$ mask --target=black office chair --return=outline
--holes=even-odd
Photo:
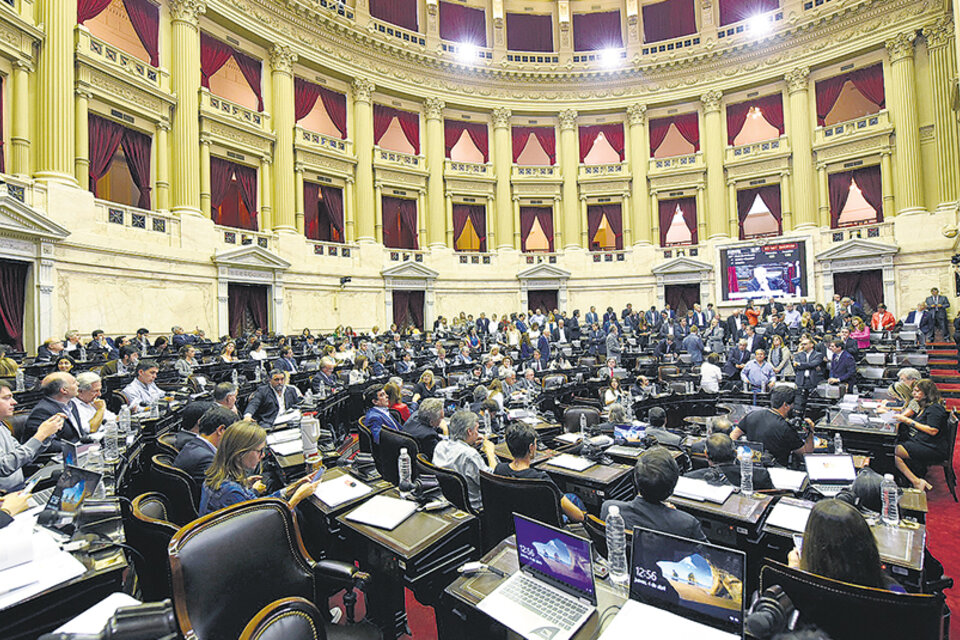
[[[130,517],[125,518],[124,527],[127,543],[139,553],[132,556],[144,601],[158,601],[171,596],[169,563],[167,550],[171,539],[180,527],[169,520],[169,506],[167,498],[159,492],[149,492],[137,496],[132,502],[130,509]]]
[[[956,411],[951,411],[948,419],[947,426],[948,431],[946,440],[949,444],[949,453],[946,459],[937,465],[942,468],[945,482],[955,502],[957,502],[956,485],[957,479],[953,464],[954,450],[956,442],[958,427],[958,416]]]
[[[780,585],[806,622],[814,624],[835,640],[901,640],[905,638],[941,638],[943,632],[944,594],[904,594],[846,583],[792,568],[768,559],[764,561],[760,574],[760,588],[762,592],[773,585]]]
[[[370,577],[351,564],[326,560],[315,562],[305,550],[295,515],[286,502],[273,498],[262,498],[236,504],[205,516],[180,529],[172,538],[169,548],[173,597],[181,632],[184,637],[205,640],[238,637],[249,622],[266,606],[282,598],[299,597],[318,604],[320,611],[327,611],[327,599],[337,591],[361,586]]]
[[[10,431],[14,438],[20,443],[25,443],[28,438],[26,431],[26,424],[29,417],[29,411],[15,413],[14,415],[3,422]]]
[[[541,388],[545,391],[562,387],[568,380],[566,374],[558,373],[547,373],[541,380]]]
[[[165,453],[157,453],[151,459],[150,475],[151,479],[150,488],[163,494],[168,500],[168,512],[170,516],[169,520],[178,526],[182,526],[198,518],[199,495],[200,489],[195,482],[187,473],[173,465],[173,458]]]
[[[554,483],[546,480],[498,476],[490,472],[480,471],[480,484],[482,500],[484,507],[481,518],[481,524],[483,535],[484,549],[489,550],[501,541],[514,533],[513,513],[515,512],[556,527],[561,527],[563,523],[560,501],[562,496]]]
[[[374,453],[374,444],[372,434],[369,428],[365,425],[363,417],[358,420],[358,431],[359,447],[361,452],[372,454]]]
[[[585,416],[587,428],[600,424],[600,410],[594,407],[584,406],[569,406],[564,412],[562,422],[565,433],[575,433],[580,431],[580,417]]]
[[[298,597],[289,597],[272,602],[259,611],[240,633],[239,640],[326,640],[327,636],[322,615],[315,605],[306,599]]]
[[[377,456],[380,461],[380,472],[383,478],[394,485],[399,485],[399,475],[398,462],[401,448],[406,448],[411,461],[411,480],[415,480],[417,476],[417,467],[412,464],[419,454],[419,448],[416,440],[409,435],[384,426],[380,432],[380,439]]]
[[[179,452],[176,442],[177,434],[174,432],[169,432],[157,436],[156,440],[159,450],[175,459]]]
[[[460,510],[476,515],[482,512],[475,511],[470,504],[467,484],[465,478],[456,471],[436,466],[424,456],[421,452],[416,459],[416,463],[419,475],[432,475],[436,477],[442,493],[445,498]]]
[[[578,363],[580,367],[593,368],[597,366],[597,358],[592,356],[581,356]]]

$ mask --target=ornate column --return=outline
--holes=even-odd
[[[622,215],[621,219],[622,223],[623,242],[622,246],[625,249],[633,244],[633,234],[632,219],[629,213],[631,210],[631,196],[629,192],[622,193],[622,202],[621,207]]]
[[[295,205],[296,227],[299,234],[305,235],[305,212],[304,189],[304,168],[302,164],[296,163],[294,167],[295,181]],[[344,196],[344,208],[346,212],[348,199]]]
[[[444,213],[446,228],[446,234],[445,236],[446,246],[451,249],[455,248],[454,244],[456,240],[453,236],[454,230],[452,215],[453,202],[451,194],[446,194],[444,200]]]
[[[272,200],[273,189],[272,184],[272,164],[270,157],[264,157],[260,159],[259,173],[261,186],[259,207],[260,211],[260,218],[259,231],[264,232],[270,232],[276,229],[278,225],[274,212]],[[296,228],[292,225],[283,228],[292,231]],[[292,202],[293,196],[292,193],[288,195]],[[293,178],[292,170],[289,177]],[[291,201],[291,216],[293,206]]]
[[[707,210],[707,205],[705,205],[705,189],[706,185],[702,182],[697,183],[697,191],[696,200],[698,216],[697,229],[698,227],[698,244],[703,243],[705,234],[707,234],[708,222],[705,218],[705,213]],[[725,234],[721,233],[721,237]]]
[[[736,182],[732,180],[726,182],[727,190],[727,205],[729,217],[727,224],[729,229],[728,234],[731,239],[740,239],[740,233]]]
[[[170,186],[169,171],[170,155],[169,140],[170,122],[163,120],[158,123],[156,129],[156,149],[157,165],[155,171],[155,205],[157,210],[168,211],[170,207]]]
[[[273,229],[294,232],[296,228],[296,179],[294,169],[294,129],[295,125],[293,63],[297,61],[297,57],[287,45],[275,44],[271,49],[270,58],[272,85],[272,95],[271,118],[276,138],[274,146],[273,179]]]
[[[513,240],[514,246],[518,252],[522,247],[520,216],[520,204],[518,196],[512,196],[512,209],[511,216],[513,224],[511,225],[514,230]]]
[[[355,200],[357,241],[361,243],[374,242],[381,224],[379,214],[380,202],[380,191],[378,187],[374,201],[373,160],[374,147],[371,96],[376,86],[367,78],[357,77],[352,84],[352,94],[354,105],[354,146],[357,159]]]
[[[808,88],[809,82],[809,69],[805,67],[793,69],[784,76],[788,89],[790,114],[789,131],[792,156],[795,201],[793,205],[795,229],[803,229],[818,226],[816,204],[813,196],[815,189],[815,183],[812,146],[813,136]]]
[[[817,164],[817,189],[819,205],[818,210],[818,224],[829,228],[831,215],[829,201],[829,179],[825,164]]]
[[[497,250],[506,249],[520,250],[519,237],[519,223],[515,224],[515,215],[511,189],[512,159],[511,127],[510,123],[511,113],[509,109],[499,107],[492,110],[492,118],[494,133],[493,166],[495,178],[496,214],[496,235],[498,243]]]
[[[490,252],[496,247],[497,236],[494,221],[495,210],[494,205],[495,201],[493,195],[488,195],[486,199],[485,208],[485,221],[487,233],[487,251]],[[450,225],[452,230],[452,210],[451,213],[451,220]]]
[[[374,217],[373,221],[375,234],[373,239],[376,243],[383,244],[382,199],[382,186],[378,184],[375,187],[374,196],[375,200],[373,209]],[[362,196],[357,195],[358,203]],[[360,241],[362,242],[364,238],[361,237]]]
[[[624,214],[632,216],[633,238],[636,245],[649,245],[653,242],[651,212],[649,208],[648,185],[647,186],[648,153],[646,117],[646,105],[632,104],[627,107],[627,112],[629,120],[629,158],[631,174],[631,183],[632,194],[630,211]]]
[[[916,106],[916,84],[913,60],[915,33],[909,32],[896,35],[885,43],[890,59],[890,76],[889,107],[894,124],[896,137],[895,170],[895,196],[897,215],[924,212],[921,174],[922,168],[920,152],[918,118]]]
[[[345,214],[345,242],[351,243],[356,241],[355,222],[355,198],[354,179],[348,176],[345,181],[344,216]]]
[[[13,63],[13,79],[12,148],[11,167],[12,173],[20,177],[28,177],[30,173],[30,111],[29,75],[34,70],[28,61],[18,60]]]
[[[782,233],[787,233],[793,229],[793,223],[792,200],[790,174],[789,170],[785,170],[780,173],[781,203],[782,201]]]
[[[426,210],[427,206],[426,194],[424,190],[418,190],[417,199],[418,223],[418,247],[422,250],[428,242],[427,231],[427,214]]]
[[[561,202],[562,216],[562,241],[564,250],[581,247],[581,235],[580,230],[583,224],[580,218],[581,213],[578,201],[578,177],[579,159],[577,125],[577,112],[571,109],[567,109],[560,112],[559,116],[560,126],[560,163],[562,182],[562,198]],[[555,224],[555,229],[560,228]],[[556,249],[560,249],[559,244]]]
[[[706,200],[702,216],[706,219],[707,239],[728,237],[727,220],[724,214],[725,202],[724,154],[726,145],[724,140],[721,122],[721,108],[722,92],[717,89],[704,93],[700,98],[704,113],[703,117],[705,132],[704,152],[707,171]]]
[[[448,243],[447,236],[444,193],[444,167],[445,153],[443,123],[443,111],[445,104],[442,100],[432,97],[425,100],[424,107],[426,122],[426,162],[428,173],[426,210],[423,214],[427,222],[428,236],[428,246],[432,248],[446,245],[452,248],[452,242]]]
[[[891,157],[892,153],[889,148],[881,152],[881,164],[880,162],[883,211],[894,211],[895,203],[894,203],[892,158]]]
[[[171,0],[169,6],[172,17],[171,40],[172,51],[171,88],[177,99],[172,126],[172,151],[173,155],[172,180],[172,213],[210,216],[209,197],[209,161],[201,162],[198,150],[200,146],[199,129],[200,48],[198,18],[206,9],[205,0]],[[202,170],[207,172],[207,207],[202,207],[200,176]]]
[[[952,97],[957,81],[957,62],[955,57],[953,21],[947,17],[942,17],[932,25],[923,28],[923,33],[927,40],[930,63],[938,160],[937,165],[938,181],[939,207],[949,209],[955,208],[958,200],[957,176],[960,175],[960,140],[958,140],[958,126],[957,115],[951,108]]]
[[[75,148],[75,105],[74,28],[77,22],[77,0],[38,0],[37,23],[44,26],[45,38],[38,55],[37,74],[37,96],[38,118],[36,130],[38,135],[37,179],[76,185],[74,160]]]
[[[650,201],[650,211],[652,212],[651,221],[651,236],[653,245],[660,247],[659,221],[659,198],[657,192],[651,191],[649,195]]]
[[[89,101],[92,96],[91,92],[83,87],[78,87],[75,91],[75,128],[74,175],[82,190],[86,189],[89,183],[89,125],[88,121]]]
[[[211,154],[210,150],[211,144],[210,140],[204,137],[200,139],[200,156],[199,195],[200,211],[203,216],[212,216],[211,205],[211,164],[210,162]]]
[[[588,250],[590,247],[589,228],[586,222],[588,218],[587,214],[588,206],[586,195],[582,194],[579,197],[579,209],[578,214],[581,221],[580,246]]]

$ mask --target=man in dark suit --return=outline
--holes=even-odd
[[[654,330],[658,329],[661,321],[660,314],[657,310],[655,306],[651,306],[649,310],[645,312],[644,317],[646,322],[649,329]]]
[[[723,372],[726,378],[731,379],[738,379],[743,368],[750,360],[751,354],[747,347],[746,339],[741,338],[738,342],[737,346],[731,347],[727,355],[726,361],[723,368]]]
[[[622,349],[619,338],[619,332],[616,325],[611,325],[605,340],[606,357],[615,359],[619,364]]]
[[[278,369],[274,369],[267,384],[261,385],[254,394],[247,406],[244,417],[256,421],[266,428],[272,427],[278,415],[296,406],[300,400],[300,395],[294,387],[285,384],[286,373]]]
[[[441,438],[440,433],[441,425],[444,415],[443,398],[427,398],[421,402],[418,409],[402,426],[402,431],[408,434],[416,440],[420,453],[425,455],[428,459],[432,459],[434,450]]]
[[[935,329],[934,315],[927,309],[925,303],[920,303],[915,310],[907,314],[904,324],[917,326],[924,339],[932,342]]]
[[[531,369],[535,372],[539,373],[545,371],[548,365],[546,360],[542,358],[542,354],[538,348],[534,350],[533,358],[526,363],[524,367]]]
[[[938,288],[935,287],[931,289],[931,295],[926,298],[925,303],[928,311],[932,313],[934,326],[931,333],[939,328],[945,340],[949,335],[947,320],[947,310],[949,307],[949,301],[947,297],[940,294]]]
[[[633,312],[632,303],[628,303],[625,308],[621,312],[621,319],[625,320],[627,318],[634,313]]]
[[[677,343],[672,334],[663,338],[655,347],[654,354],[658,361],[662,361],[666,355],[676,356],[679,351]]]
[[[579,310],[574,310],[573,315],[566,321],[567,333],[568,340],[579,340],[581,335],[581,326],[579,318]]]
[[[480,336],[489,336],[489,331],[490,320],[486,317],[484,312],[481,312],[480,315],[476,321],[476,327]]]
[[[139,359],[139,353],[135,347],[131,345],[126,345],[119,350],[119,358],[108,362],[104,364],[100,371],[100,376],[105,377],[119,374],[124,375],[133,374]]]
[[[288,346],[281,349],[281,357],[273,362],[273,369],[290,373],[296,373],[298,370],[292,347]]]
[[[706,439],[705,452],[709,466],[705,468],[695,470],[685,474],[685,477],[705,480],[713,484],[728,484],[739,487],[741,483],[741,467],[737,457],[737,449],[732,439],[725,433],[715,433]],[[754,490],[769,490],[774,488],[769,472],[760,464],[754,464],[752,473]]]
[[[539,350],[544,361],[549,361],[551,356],[550,335],[551,335],[549,329],[544,329],[538,339],[537,348]]]
[[[208,410],[214,407],[216,403],[207,401],[194,401],[187,404],[183,409],[181,413],[181,421],[180,430],[176,434],[174,445],[178,450],[182,450],[188,442],[199,437],[199,420]]]
[[[368,428],[375,443],[379,443],[380,430],[385,426],[399,431],[403,426],[389,413],[389,400],[383,384],[376,384],[366,388],[364,392],[364,400],[368,407],[363,419],[363,424]]]
[[[754,353],[759,349],[766,349],[766,341],[763,336],[756,333],[755,328],[751,325],[747,325],[742,339],[746,341],[747,349],[748,353]]]
[[[859,347],[857,341],[850,336],[850,329],[847,327],[843,327],[839,333],[839,338],[843,344],[845,350],[853,357],[855,362],[859,356]]]
[[[40,389],[43,396],[30,412],[25,425],[25,437],[29,438],[38,432],[40,425],[56,414],[62,414],[66,417],[70,416],[68,404],[78,395],[79,389],[77,381],[71,374],[64,372],[54,372],[43,378]],[[61,450],[60,441],[78,442],[81,436],[76,427],[69,419],[64,419],[62,428],[50,444],[48,451],[57,453]]]
[[[705,329],[709,321],[706,313],[702,311],[700,304],[695,303],[693,307],[693,312],[691,318],[691,323],[696,326],[701,330]]]
[[[201,486],[205,480],[205,472],[212,462],[223,433],[227,427],[237,421],[237,415],[222,406],[215,406],[204,413],[199,422],[199,429],[197,437],[192,438],[186,442],[174,461],[174,465],[187,473]]]
[[[597,314],[595,306],[591,306],[585,317],[585,321],[588,325],[596,323],[599,323],[599,315]]]
[[[618,506],[626,528],[630,529],[639,526],[671,534],[703,541],[707,540],[696,517],[667,505],[663,502],[672,494],[679,477],[679,467],[670,452],[662,446],[655,446],[642,453],[637,461],[634,471],[634,481],[639,493],[632,501],[608,500],[603,502],[601,510],[601,519],[606,520],[611,506]]]
[[[739,340],[743,334],[743,327],[748,324],[745,318],[739,309],[735,309],[726,320],[727,327],[726,336],[732,341]]]
[[[845,384],[850,385],[854,383],[856,370],[855,363],[853,356],[845,350],[842,340],[836,340],[828,347],[833,355],[831,359],[828,383],[833,384]]]
[[[196,344],[196,336],[185,332],[181,326],[173,326],[171,331],[172,333],[172,340],[171,340],[173,347],[177,350],[188,344]]]
[[[815,390],[822,380],[822,367],[824,360],[823,355],[817,350],[811,339],[805,338],[800,341],[800,348],[793,356],[793,365],[796,377],[795,382],[798,389],[796,396],[796,410],[797,415],[803,416],[805,411],[805,405],[810,394]]]

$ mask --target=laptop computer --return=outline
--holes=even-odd
[[[600,638],[606,640],[637,636],[641,628],[645,637],[661,637],[695,638],[699,640],[735,640],[743,637],[744,607],[744,587],[746,556],[744,552],[635,526],[632,553],[629,598]]]
[[[478,603],[478,608],[525,638],[540,640],[568,640],[596,610],[596,597],[592,561],[592,545],[590,541],[518,514],[514,514],[519,570]]]
[[[93,494],[103,474],[72,466],[66,466],[59,478],[51,496],[38,516],[37,524],[62,534],[72,535],[74,528],[74,518],[80,506],[84,500]]]
[[[735,442],[737,453],[737,460],[741,460],[744,456],[749,454],[753,462],[758,464],[762,463],[762,459],[764,451],[764,445],[759,442],[748,441],[744,439],[740,439]]]
[[[854,466],[852,454],[810,454],[804,456],[805,465],[811,486],[825,496],[829,497],[836,496],[840,490],[853,484],[856,478],[856,470]]]

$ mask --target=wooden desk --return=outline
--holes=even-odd
[[[514,459],[512,454],[510,452],[505,441],[501,439],[502,440],[495,445],[495,454],[499,460],[510,462]],[[531,463],[535,465],[557,455],[557,452],[551,449],[547,449],[543,450],[537,450]]]
[[[682,510],[692,514],[700,520],[706,535],[714,543],[730,546],[738,546],[745,542],[755,542],[759,535],[759,523],[773,501],[773,497],[762,495],[745,496],[739,493],[732,493],[722,505],[707,501],[697,501],[673,495],[667,501]]]
[[[626,464],[614,463],[610,465],[596,464],[582,471],[576,471],[554,466],[547,460],[536,467],[546,472],[557,484],[563,492],[577,494],[584,502],[588,511],[599,517],[602,502],[609,499],[630,500],[636,493],[632,478],[632,467]]]

